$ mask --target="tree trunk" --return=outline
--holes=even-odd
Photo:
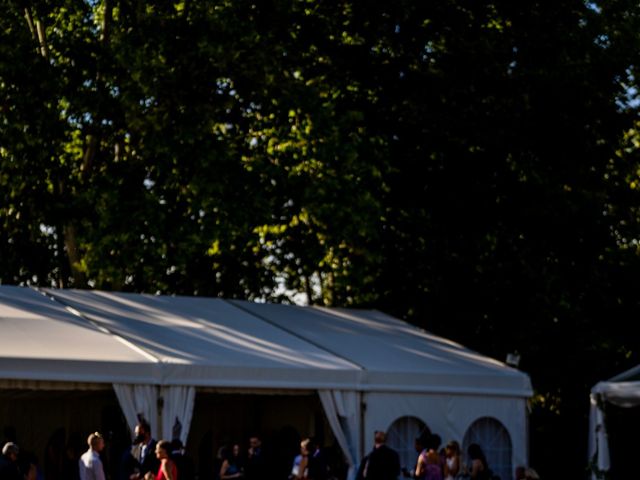
[[[69,223],[64,226],[64,240],[71,273],[75,288],[82,288],[86,287],[87,280],[85,274],[82,270],[82,264],[77,242],[77,234],[75,226]]]
[[[311,284],[310,276],[309,275],[305,275],[304,277],[305,289],[307,295],[308,303],[310,306],[314,304],[313,291]]]

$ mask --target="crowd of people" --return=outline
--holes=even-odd
[[[246,450],[238,442],[219,448],[216,457],[217,462],[212,475],[196,475],[194,464],[178,439],[157,441],[153,438],[150,425],[142,418],[134,429],[135,436],[131,448],[127,449],[121,459],[117,480],[210,480],[229,480],[233,479],[252,480],[267,480],[272,478],[268,459],[263,450],[261,438],[257,435],[251,435]],[[469,445],[464,458],[458,441],[449,441],[442,449],[440,436],[428,433],[415,439],[416,460],[413,469],[401,468],[399,454],[386,444],[386,434],[382,431],[375,431],[373,449],[361,460],[357,473],[357,480],[395,480],[402,478],[425,480],[497,480],[492,471],[481,447],[474,443]],[[306,438],[300,444],[300,450],[291,463],[289,480],[334,480],[343,476],[333,470],[324,450],[314,438]],[[98,431],[88,436],[87,449],[80,457],[73,473],[67,480],[105,480],[115,476],[106,474],[100,454],[105,447],[105,439]],[[7,442],[3,447],[0,459],[0,480],[38,480],[42,478],[33,459],[28,456],[20,456],[20,448],[13,442]],[[515,480],[538,480],[539,476],[533,469],[518,465],[515,471]]]
[[[374,435],[374,446],[371,452],[361,462],[357,475],[357,480],[397,480],[401,474],[404,478],[424,480],[501,480],[490,468],[485,455],[480,445],[473,443],[467,447],[467,462],[463,461],[463,456],[459,443],[453,439],[441,449],[441,438],[437,435],[430,434],[422,435],[415,439],[416,460],[414,468],[410,470],[405,467],[401,467],[398,453],[386,445],[386,432],[376,431]],[[518,466],[515,471],[515,480],[540,480],[536,470],[522,466]]]

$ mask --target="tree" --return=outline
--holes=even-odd
[[[320,2],[297,0],[190,2],[9,1],[0,27],[0,278],[1,282],[292,301],[292,294],[302,294],[309,303],[378,308],[500,359],[517,349],[535,385],[533,462],[552,465],[539,439],[548,428],[574,432],[586,429],[586,394],[592,383],[638,361],[638,351],[628,335],[627,322],[637,314],[638,221],[637,98],[638,6],[626,1],[591,3],[569,1],[523,6],[508,2]],[[573,474],[587,462],[578,448],[567,466]],[[570,441],[555,433],[551,442]]]

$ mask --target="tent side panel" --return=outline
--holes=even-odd
[[[521,397],[506,397],[459,395],[438,395],[387,393],[365,393],[365,406],[366,404],[364,427],[365,452],[369,452],[373,446],[373,435],[376,430],[387,431],[394,421],[402,417],[411,416],[419,418],[428,426],[432,433],[440,435],[443,445],[452,440],[456,440],[462,445],[465,434],[474,421],[484,417],[489,417],[499,421],[507,430],[512,440],[512,465],[528,465],[528,425],[526,399]]]

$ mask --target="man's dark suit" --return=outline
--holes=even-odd
[[[383,444],[373,449],[367,457],[363,461],[360,469],[358,473],[358,478],[369,480],[396,480],[400,473],[400,464],[399,457],[396,451]]]
[[[139,471],[142,478],[145,474],[150,471],[155,474],[158,470],[160,463],[156,456],[155,451],[157,442],[152,438],[147,446],[144,458],[142,456],[143,444],[134,445],[131,450],[131,455],[135,461],[134,464]]]

